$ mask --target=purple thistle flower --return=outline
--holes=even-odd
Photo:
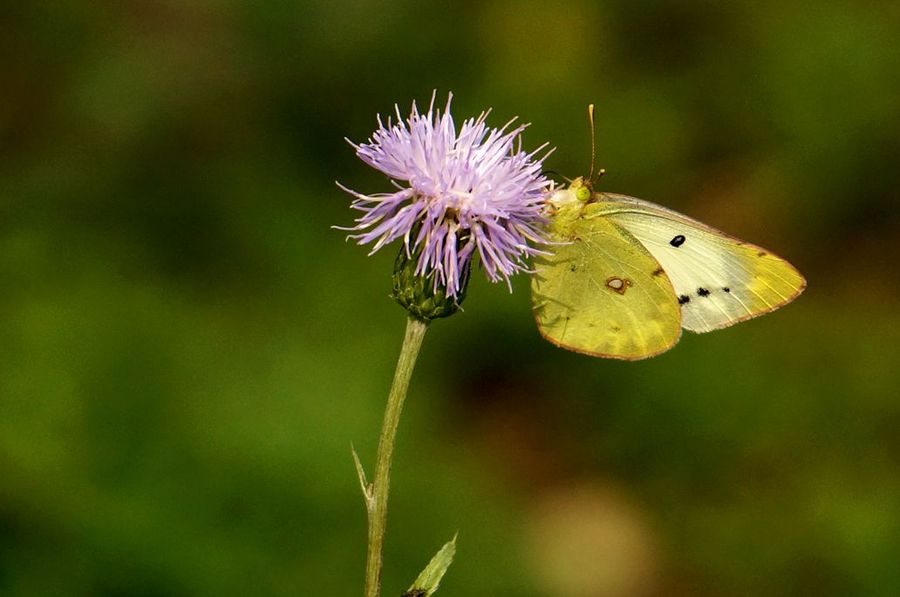
[[[520,125],[508,131],[514,120],[500,129],[488,128],[485,123],[488,112],[466,120],[458,132],[450,113],[451,93],[443,112],[434,109],[434,95],[427,113],[421,115],[413,102],[410,116],[404,121],[396,107],[397,123],[378,121],[379,126],[367,143],[351,144],[364,162],[389,176],[398,190],[392,193],[365,195],[337,185],[355,197],[351,207],[363,213],[349,230],[358,232],[349,236],[362,244],[374,243],[370,254],[402,236],[407,256],[419,255],[415,271],[418,276],[434,275],[434,288],[444,287],[449,296],[456,298],[463,289],[470,262],[476,252],[490,281],[507,280],[514,273],[527,270],[526,257],[540,252],[528,243],[544,243],[542,210],[548,181],[541,173],[542,163],[549,153],[536,157],[546,144],[531,153],[525,153],[514,143],[527,125]]]

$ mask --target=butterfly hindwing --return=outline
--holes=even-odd
[[[650,357],[671,348],[679,339],[681,331],[681,313],[673,286],[663,269],[650,252],[628,231],[608,219],[592,216],[596,206],[588,205],[582,216],[565,229],[566,236],[554,239],[552,254],[535,259],[535,274],[532,278],[533,307],[538,327],[542,335],[553,343],[565,348],[590,355],[632,360]]]
[[[596,214],[632,234],[660,264],[670,279],[682,310],[682,327],[695,332],[712,331],[771,311],[793,300],[805,288],[805,280],[792,265],[758,246],[746,243],[681,214],[651,203],[623,195],[601,193],[597,195]]]

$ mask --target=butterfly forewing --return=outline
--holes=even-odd
[[[633,360],[653,356],[670,348],[678,341],[681,331],[680,309],[669,278],[648,250],[626,230],[605,218],[581,217],[555,241],[550,254],[536,259],[532,287],[534,313],[541,334],[551,342],[565,348],[590,355]]]
[[[594,215],[622,227],[633,235],[660,264],[670,279],[682,310],[682,324],[684,328],[696,332],[712,331],[771,311],[793,300],[805,288],[805,280],[791,264],[762,248],[742,241],[676,212],[645,201],[622,195],[599,193]]]

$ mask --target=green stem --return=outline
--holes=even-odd
[[[409,315],[404,340],[387,403],[378,448],[376,467],[373,479],[366,496],[368,520],[368,550],[366,566],[365,597],[378,597],[380,592],[382,563],[382,551],[385,534],[391,463],[397,428],[401,411],[417,356],[428,324]]]

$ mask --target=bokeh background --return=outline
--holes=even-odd
[[[438,595],[495,596],[814,595],[900,595],[900,308],[897,256],[900,251],[900,3],[887,1],[671,2],[390,2],[317,0],[4,3],[0,19],[0,595],[183,596],[361,594],[366,520],[349,449],[352,441],[369,467],[404,324],[404,312],[388,298],[393,247],[371,257],[330,227],[354,218],[335,180],[366,193],[388,190],[388,181],[357,160],[343,139],[366,140],[378,114],[453,90],[458,118],[492,107],[492,125],[517,115],[531,123],[524,144],[557,146],[546,166],[571,177],[585,173],[590,155],[585,105],[596,102],[599,163],[608,170],[601,187],[665,204],[790,258],[808,278],[810,288],[793,305],[766,317],[704,337],[687,334],[672,352],[640,364],[597,360],[557,349],[539,338],[530,315],[527,278],[516,279],[512,293],[475,275],[463,313],[430,326],[401,423],[386,551],[385,595],[399,595],[441,544],[459,530],[459,552]]]

